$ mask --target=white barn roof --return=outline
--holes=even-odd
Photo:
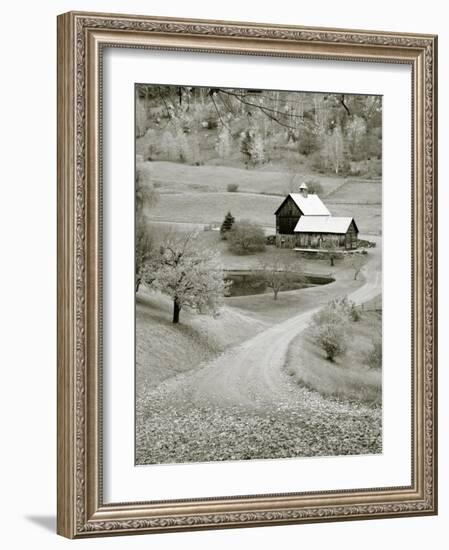
[[[345,234],[354,218],[348,217],[318,216],[301,216],[293,232],[316,233],[324,233]]]
[[[329,211],[318,196],[319,195],[313,194],[309,194],[305,196],[299,193],[290,193],[290,195],[296,204],[300,209],[305,216],[329,216],[331,215]]]

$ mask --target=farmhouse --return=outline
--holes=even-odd
[[[299,193],[290,193],[283,201],[275,213],[276,219],[276,246],[286,248],[326,249],[331,241],[337,248],[349,250],[357,248],[358,242],[358,229],[353,217],[333,217],[317,194],[308,193],[307,185],[303,182],[299,189]]]

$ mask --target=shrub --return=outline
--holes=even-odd
[[[242,221],[236,222],[233,227],[228,233],[227,239],[229,243],[229,249],[233,252],[239,254],[250,254],[263,251],[265,250],[265,235],[262,227],[255,223],[243,219]]]
[[[369,367],[373,369],[377,369],[381,368],[382,364],[382,340],[380,336],[373,338],[370,349],[365,352],[365,362]]]
[[[347,344],[350,322],[359,320],[360,315],[354,303],[345,296],[336,298],[329,302],[325,307],[320,310],[312,317],[311,328],[311,332],[312,338],[315,344],[325,351],[327,359],[334,361],[336,357],[344,354],[347,348]]]
[[[238,192],[239,185],[234,183],[231,183],[227,185],[227,191],[230,192]]]
[[[352,321],[357,322],[361,319],[361,314],[359,309],[357,309],[357,307],[354,302],[351,303],[350,312],[350,317]]]
[[[374,241],[370,241],[358,238],[358,244],[359,248],[372,248],[376,247],[376,243]]]
[[[342,296],[333,299],[323,308],[315,314],[313,318],[315,322],[321,323],[336,322],[340,322],[344,323],[350,321],[354,321],[359,319],[359,316],[356,320],[357,315],[360,315],[353,301],[349,300],[347,296]]]
[[[315,343],[325,351],[327,357],[330,361],[334,361],[336,357],[344,354],[347,348],[347,333],[345,323],[326,322],[328,323],[319,324],[315,325],[312,332],[312,336]]]

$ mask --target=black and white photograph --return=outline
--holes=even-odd
[[[342,93],[199,87],[143,83],[135,85],[135,441],[136,465],[382,454],[382,96]]]

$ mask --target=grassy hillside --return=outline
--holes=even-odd
[[[228,184],[238,184],[240,192],[263,194],[284,195],[287,191],[292,177],[288,172],[273,168],[268,165],[263,165],[257,169],[252,168],[248,169],[230,166],[220,166],[212,165],[194,166],[186,164],[164,161],[156,161],[149,163],[152,173],[152,180],[161,193],[198,192],[226,192]],[[339,188],[346,181],[341,177],[320,176],[319,180],[323,188],[324,195],[331,193]],[[299,186],[302,180],[316,176],[306,171],[296,177]]]
[[[150,219],[156,221],[163,221],[208,224],[221,224],[227,212],[231,211],[236,219],[248,219],[274,231],[275,225],[275,219],[274,212],[281,203],[282,197],[240,193],[198,193],[161,194],[159,203],[151,210]],[[368,234],[379,234],[381,227],[381,206],[377,204],[342,204],[324,201],[333,215],[354,217],[361,233]]]
[[[310,331],[306,331],[293,340],[289,349],[286,362],[286,371],[300,384],[317,391],[323,395],[328,395],[340,398],[361,400],[374,403],[381,403],[382,394],[382,375],[381,370],[371,369],[365,364],[364,353],[370,348],[372,335],[381,329],[381,314],[376,312],[364,312],[360,321],[351,324],[351,336],[346,354],[332,362],[326,359],[324,352],[313,343],[310,335]]]
[[[189,222],[209,224],[222,222],[227,212],[231,211],[236,219],[248,219],[264,226],[275,227],[275,220],[274,213],[281,202],[281,197],[259,195],[255,194],[231,193],[209,193],[198,192],[194,193],[161,194],[160,200],[156,207],[151,210],[150,220],[161,220],[175,222]]]
[[[287,172],[236,168],[225,166],[192,166],[170,162],[151,162],[151,179],[160,193],[160,201],[149,213],[150,219],[157,221],[203,224],[220,224],[227,212],[231,211],[236,219],[246,218],[274,231],[275,223],[274,213],[280,204],[287,191],[289,180]],[[381,230],[381,182],[321,176],[312,175],[322,185],[324,201],[333,215],[354,217],[362,234],[379,234]],[[237,183],[240,190],[236,193],[226,192],[228,183]],[[297,177],[298,182],[303,178]]]
[[[217,318],[190,314],[186,311],[181,311],[181,324],[175,325],[171,322],[172,304],[167,297],[149,292],[142,288],[136,297],[136,387],[142,392],[175,375],[197,367],[202,363],[210,360],[216,355],[230,346],[235,345],[254,335],[267,326],[262,322],[248,317],[227,307],[222,310]]]
[[[370,235],[380,235],[382,228],[382,208],[380,204],[364,204],[334,203],[331,201],[326,201],[326,205],[333,216],[338,216],[353,217],[355,220],[361,234]]]
[[[376,181],[358,180],[349,180],[345,182],[340,186],[332,190],[327,196],[328,201],[334,204],[340,203],[355,204],[381,204],[382,200],[382,184],[380,179]]]

